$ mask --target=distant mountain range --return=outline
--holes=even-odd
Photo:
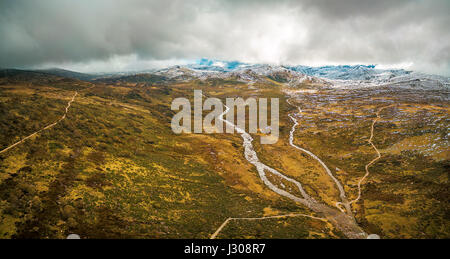
[[[413,73],[412,71],[408,71],[401,69],[388,69],[390,70],[377,69],[375,65],[349,65],[327,66],[314,67],[301,65],[295,66],[273,66],[262,64],[252,64],[235,61],[228,61],[205,59],[199,59],[196,63],[187,65],[185,67],[196,70],[211,71],[225,72],[238,71],[247,69],[258,70],[265,69],[282,68],[302,73],[306,75],[328,79],[337,80],[370,80],[379,76],[382,75],[386,77],[394,77]]]
[[[197,79],[203,80],[216,78],[225,79],[235,79],[252,83],[268,79],[292,85],[296,85],[306,81],[310,83],[318,83],[338,87],[348,87],[352,88],[388,85],[402,87],[410,87],[420,89],[450,89],[450,78],[399,69],[377,69],[375,65],[347,65],[314,67],[308,66],[291,66],[260,64],[252,64],[235,61],[227,61],[211,59],[200,59],[191,64],[172,66],[167,68],[137,72],[130,72],[103,74],[89,74],[60,69],[33,70],[29,72],[45,74],[86,81],[100,80],[109,83],[125,82],[136,83],[148,82],[153,83],[160,83],[166,80],[179,80],[183,81]],[[4,73],[20,70],[0,70],[0,78]]]

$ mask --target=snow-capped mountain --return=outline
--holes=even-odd
[[[321,83],[328,84],[325,80],[299,72],[289,68],[282,66],[263,64],[250,64],[237,61],[225,61],[205,59],[201,59],[196,62],[197,63],[180,66],[175,66],[159,70],[155,73],[175,80],[185,80],[198,79],[203,80],[213,78],[230,79],[235,79],[249,83],[254,83],[260,81],[265,81],[269,79],[282,83],[293,85],[300,84],[306,80],[310,83]]]
[[[186,65],[186,67],[196,70],[206,70],[210,71],[227,72],[233,71],[246,68],[247,67],[251,66],[251,65],[237,61],[220,61],[222,60],[207,59],[203,58],[198,60],[193,64]]]
[[[133,76],[141,74],[150,74],[163,77],[172,80],[187,81],[196,79],[203,80],[218,78],[219,79],[230,79],[242,81],[250,84],[263,81],[271,80],[293,86],[299,85],[303,83],[318,84],[340,88],[359,88],[364,87],[387,86],[420,89],[450,89],[450,78],[399,69],[377,69],[375,65],[347,65],[315,67],[307,66],[286,66],[263,64],[253,64],[236,61],[226,61],[210,59],[200,59],[191,64],[174,66],[151,72],[133,74]]]
[[[289,67],[290,69],[313,76],[328,79],[336,87],[348,87],[352,88],[359,87],[382,86],[388,86],[405,87],[419,89],[432,89],[449,88],[450,79],[447,77],[432,75],[400,69],[377,69],[375,65],[342,65],[338,66],[324,66],[320,67],[294,66]]]
[[[298,66],[293,66],[289,67],[290,69],[310,75],[334,80],[371,80],[375,78],[383,77],[387,79],[391,77],[410,74],[412,71],[406,71],[402,69],[384,70],[380,69],[376,69],[375,65],[341,65],[337,66],[324,66],[320,67]]]

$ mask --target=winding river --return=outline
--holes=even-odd
[[[336,227],[340,230],[349,238],[366,238],[367,234],[358,226],[353,216],[349,215],[344,212],[330,207],[317,201],[306,193],[301,183],[285,175],[263,163],[259,160],[257,154],[254,149],[252,144],[253,138],[244,130],[238,127],[231,122],[223,118],[224,115],[229,112],[230,108],[225,105],[225,111],[220,115],[219,119],[236,130],[236,132],[240,134],[243,140],[244,152],[246,160],[256,167],[259,176],[267,187],[276,193],[304,205],[317,213],[322,214]],[[280,188],[271,182],[267,177],[266,172],[271,173],[295,185],[298,189],[301,195],[301,198],[285,190]],[[325,164],[312,153],[301,148],[293,144],[293,135],[298,124],[297,120],[293,116],[289,115],[289,116],[294,122],[290,133],[289,140],[290,144],[295,148],[302,150],[318,160],[325,168],[327,168]],[[336,178],[335,182],[342,187]],[[328,173],[332,176],[331,171]],[[341,193],[343,193],[343,188]]]

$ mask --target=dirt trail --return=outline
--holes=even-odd
[[[272,216],[258,217],[251,217],[231,218],[227,218],[217,230],[211,235],[210,239],[215,239],[217,236],[226,225],[232,220],[251,220],[249,221],[258,220],[271,219],[276,218],[295,217],[301,217],[301,216],[324,221],[326,222],[328,221],[324,218],[317,217],[309,215],[303,214],[297,214],[291,213],[293,214],[276,215]]]
[[[370,161],[369,163],[365,165],[365,175],[359,180],[358,185],[358,194],[357,198],[351,201],[350,204],[357,202],[360,198],[361,196],[361,185],[364,180],[368,177],[370,173],[369,171],[369,167],[381,158],[381,154],[374,144],[373,144],[372,140],[374,136],[374,126],[376,122],[380,119],[381,119],[380,114],[381,111],[387,108],[394,106],[392,103],[391,105],[385,106],[379,109],[376,114],[377,117],[373,120],[371,127],[371,133],[370,137],[368,141],[373,148],[376,152],[377,153],[377,157]]]
[[[78,93],[76,90],[75,93],[71,99],[68,103],[65,109],[65,113],[64,114],[60,119],[53,123],[48,125],[41,129],[31,134],[17,142],[0,151],[0,154],[5,152],[14,147],[22,143],[26,140],[36,135],[45,130],[53,127],[63,120],[65,119],[72,102],[74,101]]]

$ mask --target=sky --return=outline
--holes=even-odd
[[[84,72],[110,72],[143,70],[186,63],[199,58],[207,58],[257,63],[313,66],[347,64],[375,64],[383,68],[402,68],[450,77],[450,0],[295,0],[246,0],[174,0],[170,1],[136,0],[121,1],[117,0],[42,0],[38,1],[0,0],[0,67],[33,68],[58,67]]]

